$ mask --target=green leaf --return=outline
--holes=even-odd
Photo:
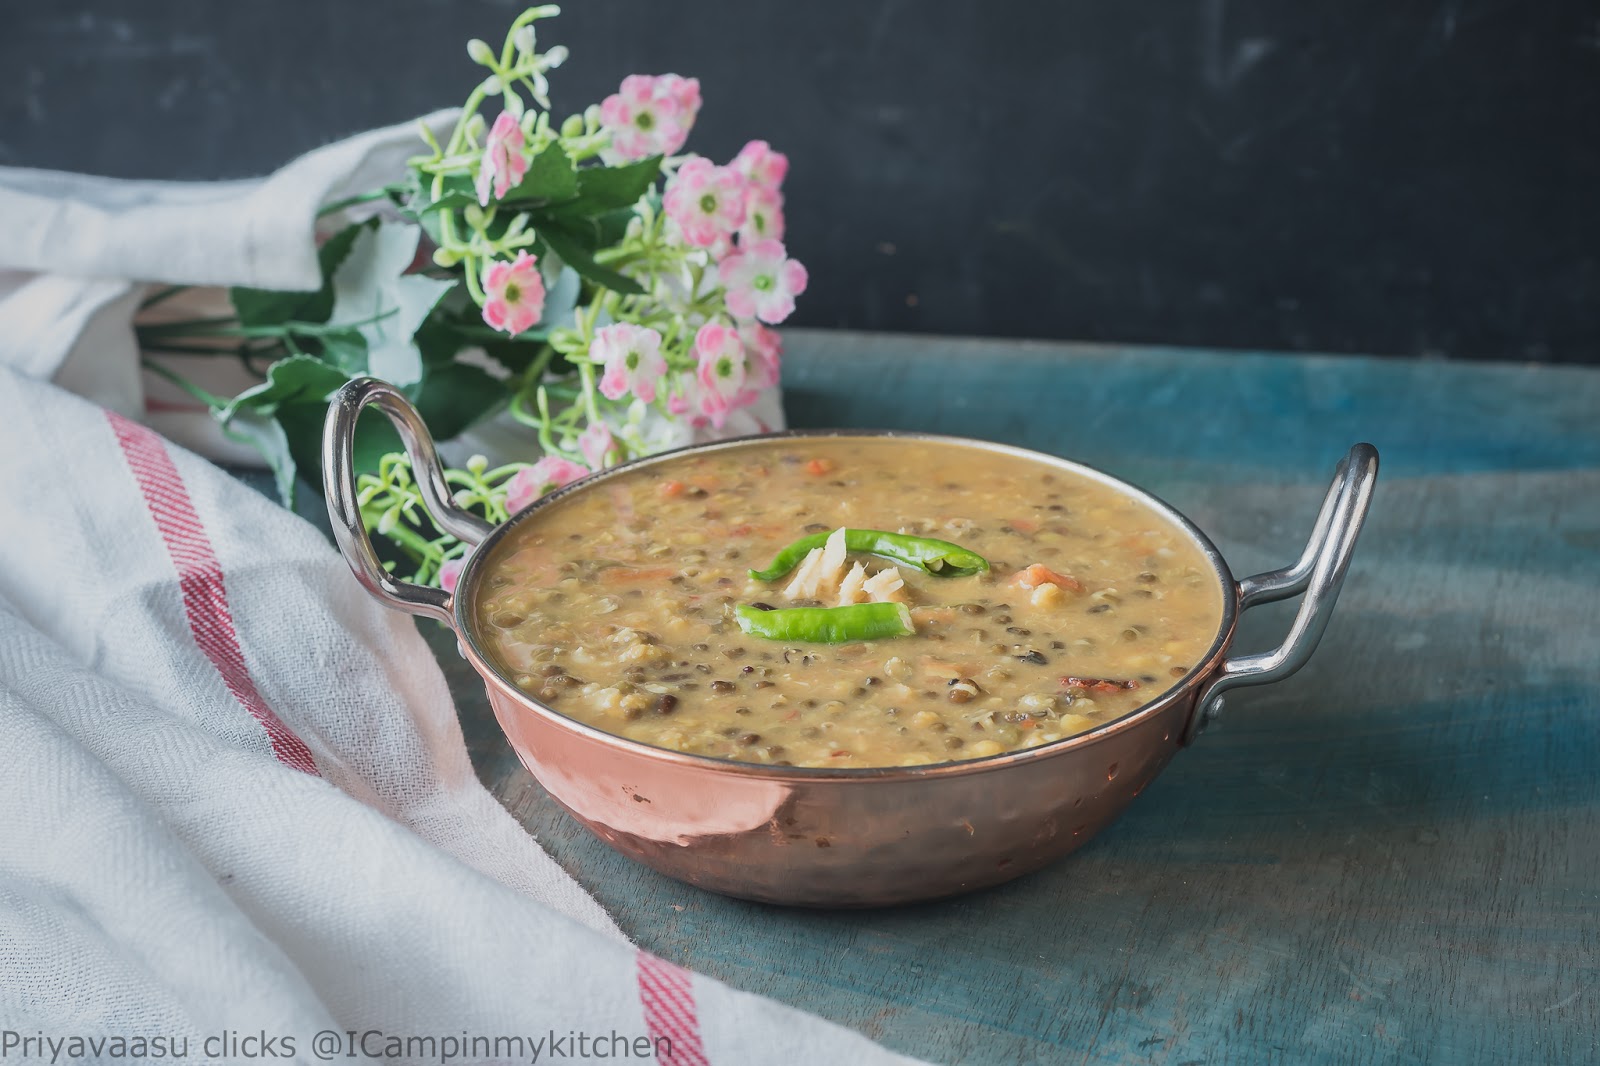
[[[250,412],[270,417],[287,405],[300,401],[326,405],[331,394],[349,380],[346,374],[314,357],[307,355],[295,355],[277,361],[268,368],[266,381],[240,393],[215,415],[225,425],[241,412]]]
[[[358,329],[351,329],[325,333],[319,337],[322,359],[350,377],[366,374],[368,369],[368,342]]]
[[[577,195],[574,200],[550,207],[550,215],[564,218],[592,216],[617,209],[633,207],[660,176],[661,156],[656,156],[641,161],[614,167],[585,167],[577,171]]]
[[[445,309],[441,300],[441,305],[425,320],[415,335],[414,339],[423,360],[425,378],[430,367],[451,363],[458,351],[472,343],[458,332],[454,313]]]
[[[419,225],[436,246],[441,241],[439,205],[435,205],[430,201],[431,177],[413,169],[408,171],[404,187],[404,202],[399,211],[400,216]],[[462,207],[469,201],[461,200]],[[447,188],[450,181],[446,178]]]
[[[514,374],[523,370],[544,347],[553,313],[571,321],[570,303],[576,294],[568,295],[569,289],[575,290],[578,277],[574,271],[565,268],[547,292],[545,317],[539,324],[514,338],[485,324],[480,309],[466,294],[462,286],[447,294],[419,330],[415,338],[422,355],[425,371],[454,362],[458,353],[467,348],[480,348]]]
[[[398,212],[402,217],[412,220],[417,219],[428,206],[429,198],[427,192],[429,177],[415,167],[407,167],[403,181],[399,183],[400,189],[398,196]]]
[[[334,305],[327,324],[334,326],[347,325],[356,330],[365,341],[365,371],[401,387],[417,382],[422,376],[423,358],[413,338],[441,298],[457,284],[454,280],[441,280],[405,273],[414,261],[419,238],[418,228],[408,224],[385,222],[358,234],[346,258],[332,278]]]
[[[582,171],[577,169],[559,141],[554,141],[533,158],[523,180],[508,191],[502,202],[509,206],[534,201],[552,203],[569,200],[579,195]]]
[[[638,215],[634,207],[616,209],[596,215],[586,221],[595,231],[595,247],[610,247],[620,243],[624,239],[629,223]]]
[[[418,275],[407,275],[394,280],[389,294],[396,301],[397,315],[362,330],[368,335],[368,371],[378,377],[400,385],[418,381],[423,377],[424,357],[414,338],[438,302],[457,282],[436,280]]]
[[[447,440],[454,437],[499,408],[508,398],[508,386],[479,367],[457,362],[428,369],[417,392],[417,407],[436,440]]]
[[[539,228],[538,233],[552,251],[583,278],[622,294],[635,295],[643,294],[645,290],[638,282],[597,263],[593,258],[592,245],[586,248],[584,237],[575,231],[553,223],[547,223]]]
[[[576,320],[575,309],[581,294],[580,277],[574,268],[564,265],[553,279],[546,279],[546,297],[539,327],[547,336],[552,330],[574,327]]]
[[[332,277],[348,255],[359,231],[374,225],[374,220],[346,227],[329,238],[317,252],[323,282],[320,289],[307,292],[291,292],[237,287],[230,289],[230,299],[243,327],[277,327],[288,321],[326,323],[334,304]]]
[[[230,300],[241,324],[246,327],[273,327],[292,320],[312,322],[326,320],[326,310],[320,320],[315,315],[320,305],[321,292],[290,292],[234,287],[229,292]]]
[[[443,239],[442,214],[438,213],[429,213],[416,220],[417,224],[433,245],[438,246],[442,244]]]
[[[502,366],[513,375],[520,374],[533,362],[545,345],[542,339],[536,343],[528,343],[523,339],[529,334],[525,333],[520,335],[515,340],[507,339],[496,340],[484,339],[474,341],[475,346],[481,348],[489,357]]]
[[[320,494],[323,488],[321,480],[322,460],[321,449],[323,428],[327,412],[327,403],[296,402],[280,407],[276,418],[282,427],[298,474]],[[357,426],[354,454],[354,464],[357,474],[375,472],[383,455],[402,450],[399,436],[381,412],[370,409],[362,413]]]
[[[297,468],[285,430],[276,418],[253,412],[241,412],[221,426],[223,433],[229,438],[252,447],[261,454],[273,473],[275,486],[283,506],[294,509]]]
[[[585,248],[591,250],[613,247],[623,240],[629,223],[637,214],[634,208],[620,208],[589,217],[556,217],[548,214],[536,219],[536,224],[546,227],[554,226],[566,231]]]
[[[266,382],[240,394],[215,414],[225,434],[257,449],[273,470],[278,492],[285,506],[293,508],[296,473],[320,486],[320,456],[322,424],[330,395],[348,379],[345,374],[311,356],[299,355],[280,360],[268,368]]]
[[[417,176],[412,199],[408,202],[408,214],[416,218],[445,209],[456,210],[471,204],[477,204],[478,200],[473,179],[465,172],[448,174],[443,177],[439,196],[435,199],[432,194],[432,177],[413,172]]]

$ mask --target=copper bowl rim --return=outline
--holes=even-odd
[[[732,775],[762,779],[855,782],[907,781],[996,771],[1029,762],[1058,757],[1090,746],[1104,738],[1135,728],[1181,699],[1215,669],[1231,645],[1239,611],[1235,578],[1218,548],[1191,520],[1156,495],[1089,465],[1011,445],[960,436],[889,430],[821,429],[749,435],[676,448],[617,465],[555,490],[507,519],[473,549],[460,573],[452,605],[454,628],[464,656],[484,679],[514,698],[523,708],[566,730],[643,758]],[[906,767],[780,767],[674,751],[610,733],[570,717],[526,694],[479,649],[470,610],[485,561],[509,531],[570,495],[590,490],[617,476],[692,453],[707,453],[784,440],[812,438],[885,438],[972,447],[995,454],[1043,462],[1089,478],[1146,504],[1186,533],[1210,561],[1222,592],[1223,613],[1211,647],[1192,668],[1154,699],[1089,731],[1031,748],[971,759]]]

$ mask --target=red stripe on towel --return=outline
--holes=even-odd
[[[276,757],[287,766],[315,776],[320,776],[308,747],[284,724],[259,693],[246,666],[228,604],[222,570],[203,525],[162,439],[150,429],[108,410],[107,417],[176,570],[191,635],[235,698],[264,728]]]
[[[657,1047],[657,1061],[664,1066],[710,1066],[703,1045],[689,971],[641,950],[636,956],[639,992],[649,1038]]]

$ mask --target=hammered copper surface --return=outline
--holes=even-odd
[[[877,906],[935,898],[994,885],[1040,868],[1080,847],[1112,821],[1144,789],[1175,753],[1197,689],[1193,687],[1137,722],[1010,758],[925,770],[887,770],[870,777],[801,776],[753,766],[660,758],[666,752],[580,733],[493,676],[487,686],[498,720],[526,767],[564,808],[613,848],[670,876],[707,889],[764,902],[811,906]]]

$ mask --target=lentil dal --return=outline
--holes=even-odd
[[[1096,480],[1034,460],[916,439],[824,437],[773,441],[684,456],[620,474],[550,504],[509,532],[486,562],[475,620],[481,643],[503,673],[529,694],[572,718],[611,733],[660,747],[752,763],[838,767],[906,766],[972,759],[1045,744],[1089,730],[1147,703],[1182,679],[1214,640],[1222,611],[1220,584],[1200,548],[1166,516]],[[816,566],[768,582],[753,577],[797,539],[849,527],[948,540],[987,560],[988,570],[950,577],[851,552],[848,574],[817,555]],[[868,599],[906,603],[914,634],[844,643],[777,641],[741,631],[735,608],[829,607]]]

